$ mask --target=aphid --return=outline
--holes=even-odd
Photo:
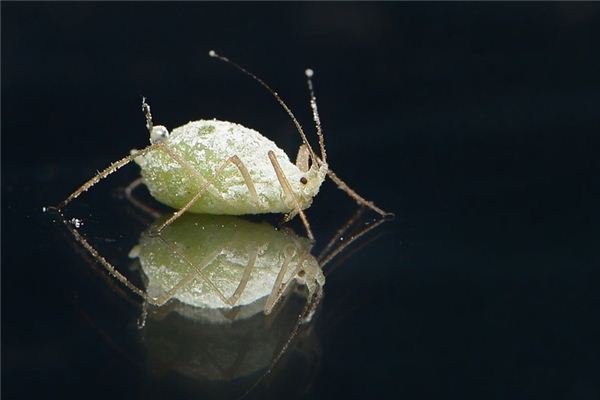
[[[142,105],[151,144],[142,150],[135,150],[129,155],[114,163],[85,183],[57,206],[61,211],[67,204],[101,180],[133,160],[140,165],[143,179],[151,194],[156,200],[178,210],[157,229],[158,233],[187,211],[198,213],[239,215],[244,214],[285,213],[287,222],[299,214],[310,240],[315,240],[304,212],[311,204],[325,178],[329,177],[342,190],[360,204],[368,207],[384,217],[392,216],[358,194],[333,172],[328,164],[323,135],[312,80],[313,72],[310,68],[305,71],[310,95],[310,102],[319,142],[320,155],[316,154],[310,144],[300,123],[283,100],[268,84],[246,69],[211,50],[209,55],[231,65],[251,77],[271,93],[293,121],[303,142],[298,151],[295,164],[291,162],[286,154],[273,142],[254,130],[227,121],[205,120],[190,122],[170,132],[163,125],[154,125],[150,108],[144,97]]]

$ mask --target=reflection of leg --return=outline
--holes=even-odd
[[[305,251],[299,255],[298,262],[293,271],[289,274],[289,278],[285,281],[284,279],[287,274],[290,267],[290,263],[295,253],[286,254],[286,257],[274,284],[270,295],[265,305],[265,314],[270,314],[274,308],[280,301],[290,285],[294,280],[296,276],[302,267],[309,253]]]
[[[210,265],[222,252],[223,248],[217,248],[201,259],[199,263],[195,264],[174,245],[166,240],[161,236],[157,236],[172,252],[178,256],[187,264],[191,267],[190,272],[168,291],[154,300],[153,304],[159,306],[167,302],[186,286],[199,277],[212,288],[220,299],[222,301],[226,303],[227,299],[204,272],[204,269]]]
[[[310,225],[306,216],[302,210],[300,204],[296,195],[293,191],[273,151],[269,151],[268,156],[276,173],[278,179],[283,191],[286,196],[290,201],[294,208],[291,214],[298,213],[305,227],[307,234],[308,238],[312,241],[314,241],[314,236],[311,230]]]
[[[351,244],[361,237],[385,222],[386,222],[386,218],[381,218],[375,222],[362,228],[358,233],[352,234],[348,240],[342,243],[327,254],[323,254],[319,255],[318,260],[319,264],[322,269],[330,262],[339,254],[343,251]],[[333,272],[330,269],[329,273]]]
[[[334,236],[323,249],[318,256],[316,260],[319,260],[336,244],[343,240],[343,236],[350,227],[361,217],[364,212],[365,208],[361,206],[350,218],[337,232]]]
[[[315,293],[310,293],[307,302],[302,311],[299,315],[293,328],[289,336],[277,354],[275,355],[265,373],[251,386],[247,390],[241,397],[244,397],[257,387],[261,383],[263,382],[268,375],[272,372],[273,368],[285,353],[291,343],[297,335],[300,327],[303,322],[306,321],[307,317],[313,314],[322,298],[322,291],[320,287],[318,287]]]
[[[222,253],[223,248],[216,249],[198,263],[193,262],[175,246],[159,235],[158,239],[162,241],[172,252],[178,256],[187,264],[193,268],[189,273],[167,292],[155,300],[156,303],[164,304],[190,283],[198,276],[204,280],[215,292],[220,299],[226,304],[233,307],[238,301],[247,285],[258,256],[258,247],[250,258],[244,272],[241,280],[233,294],[228,298],[219,290],[204,272],[204,269],[211,265],[216,258]]]
[[[339,189],[345,192],[358,203],[367,207],[371,209],[379,214],[384,217],[393,217],[395,214],[386,212],[378,207],[372,202],[368,201],[361,196],[352,189],[340,178],[330,169],[326,174],[335,182]]]
[[[185,206],[176,212],[165,222],[157,229],[159,233],[166,227],[172,223],[195,204],[201,197],[203,195],[210,185],[214,185],[216,181],[220,176],[228,165],[232,164],[236,166],[241,174],[250,193],[258,206],[259,200],[255,187],[245,166],[237,156],[233,156],[229,158],[218,168],[213,177],[202,183],[199,190]]]
[[[227,304],[230,306],[235,306],[242,294],[249,280],[257,259],[259,249],[257,247],[251,256],[246,266],[241,280],[236,289],[232,295],[228,300],[227,298]]]
[[[141,177],[135,180],[128,185],[124,190],[127,200],[139,209],[156,219],[162,216],[160,213],[148,205],[144,204],[141,200],[136,199],[133,193],[137,188],[143,184],[143,178]]]
[[[222,251],[222,249],[217,249],[209,254],[200,261],[201,268],[195,265],[174,246],[160,236],[157,238],[167,245],[174,253],[178,255],[188,264],[192,267],[191,271],[171,289],[162,295],[156,298],[151,297],[144,291],[135,286],[93,247],[89,243],[70,223],[64,220],[64,223],[75,238],[108,272],[112,276],[134,293],[142,298],[146,302],[155,306],[162,306],[180,291],[184,287],[195,279],[198,275],[206,281],[225,304],[227,299],[204,273],[203,269],[210,265],[214,260]]]
[[[134,285],[111,264],[110,262],[100,255],[96,249],[90,245],[88,241],[67,221],[63,219],[63,222],[67,227],[77,241],[107,270],[110,275],[114,277],[125,286],[133,292],[147,301],[151,300],[144,291],[138,288]]]
[[[266,302],[265,306],[264,311],[267,315],[271,313],[274,307],[278,302],[281,296],[283,287],[283,279],[288,270],[289,264],[294,254],[285,254],[285,258],[282,265],[277,277],[275,281],[270,295]]]
[[[109,167],[98,173],[92,178],[86,182],[58,205],[57,207],[60,211],[73,200],[100,181],[135,159],[136,157],[141,156],[151,151],[162,147],[163,143],[159,143],[150,145],[143,149],[135,152],[113,163]]]

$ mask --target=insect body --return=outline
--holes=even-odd
[[[236,63],[211,51],[209,55],[232,65],[255,80],[270,92],[294,122],[303,142],[299,149],[295,165],[291,163],[287,155],[271,141],[255,131],[233,123],[222,121],[194,121],[176,129],[170,134],[166,127],[160,125],[154,126],[149,105],[143,100],[142,109],[145,114],[151,145],[114,163],[88,181],[57,206],[59,210],[99,181],[134,160],[141,166],[142,176],[152,195],[158,200],[178,210],[158,228],[158,233],[187,211],[199,213],[238,215],[264,213],[287,213],[286,222],[299,214],[310,240],[314,240],[308,220],[303,210],[310,206],[326,176],[333,180],[338,187],[359,203],[370,208],[384,217],[392,216],[359,195],[334,173],[328,165],[323,136],[312,81],[313,71],[307,68],[306,75],[311,98],[311,107],[319,141],[320,155],[315,153],[297,119],[281,97],[262,80]]]
[[[206,187],[204,192],[187,210],[196,213],[235,215],[269,213],[290,213],[299,208],[303,210],[310,206],[327,174],[327,164],[314,164],[306,171],[303,166],[292,164],[286,154],[271,141],[256,131],[234,123],[214,120],[193,121],[176,129],[162,140],[168,151],[156,151],[134,158],[140,166],[144,182],[155,199],[176,209],[181,209],[190,203],[201,187]],[[165,128],[157,126],[152,130],[166,132]],[[286,180],[278,184],[278,173]],[[290,191],[284,190],[288,184]]]

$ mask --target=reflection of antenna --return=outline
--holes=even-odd
[[[340,245],[330,253],[324,258],[319,260],[320,264],[322,268],[343,251],[351,244],[361,237],[382,224],[388,220],[382,218],[363,228],[357,233],[351,236],[349,240]]]
[[[357,232],[351,235],[348,240],[344,241],[344,235],[360,218],[365,210],[365,206],[359,208],[337,232],[320,253],[317,258],[317,259],[322,269],[323,268],[350,245],[363,236],[388,220],[387,218],[381,218],[370,223],[366,223],[364,227]],[[336,243],[338,243],[338,247],[332,248]]]
[[[336,233],[333,237],[319,254],[317,258],[319,261],[323,259],[325,255],[338,241],[349,228],[361,217],[365,210],[365,207],[360,207]]]

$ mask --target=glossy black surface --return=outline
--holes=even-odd
[[[363,240],[375,239],[328,275],[324,301],[308,335],[292,351],[280,371],[254,393],[257,397],[354,398],[548,398],[593,399],[600,397],[599,240],[600,58],[600,6],[591,3],[513,4],[207,4],[203,3],[47,4],[2,2],[2,394],[4,398],[164,398],[235,397],[240,380],[216,388],[152,364],[147,335],[137,329],[138,300],[118,297],[84,259],[64,228],[42,212],[42,206],[56,204],[94,172],[148,142],[139,103],[142,93],[150,99],[155,120],[171,128],[202,117],[236,121],[265,133],[294,157],[299,140],[288,118],[260,87],[229,67],[208,58],[208,49],[215,49],[250,68],[274,86],[312,134],[303,69],[312,67],[332,167],[361,193],[398,217]],[[113,259],[127,264],[127,253],[144,228],[118,193],[138,172],[132,167],[116,174],[77,201],[67,214],[84,218],[86,233]],[[320,244],[354,212],[354,203],[328,183],[308,213]],[[290,226],[302,233],[297,221]]]

